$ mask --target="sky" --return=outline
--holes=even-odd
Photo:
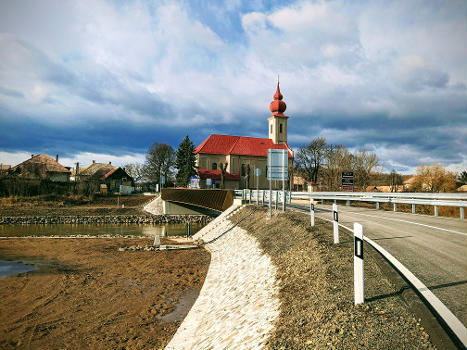
[[[88,164],[93,160],[120,165],[144,161],[149,147],[155,142],[168,143],[175,149],[187,134],[197,146],[212,133],[267,138],[267,117],[279,74],[281,91],[287,105],[289,146],[296,149],[310,143],[313,138],[325,137],[328,143],[343,145],[353,151],[361,149],[376,153],[383,170],[414,174],[417,165],[437,162],[456,172],[467,170],[467,39],[467,3],[463,0],[339,1],[273,1],[251,0],[130,1],[2,0],[0,6],[0,163],[15,165],[38,153],[59,155],[62,165]]]

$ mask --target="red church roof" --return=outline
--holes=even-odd
[[[193,153],[208,154],[219,154],[228,155],[226,154],[237,155],[258,156],[267,157],[267,150],[271,148],[274,149],[285,149],[289,150],[289,158],[292,158],[292,154],[287,145],[281,144],[274,144],[270,138],[259,138],[214,134],[209,136],[206,140],[195,149]]]

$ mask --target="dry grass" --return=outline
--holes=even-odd
[[[332,245],[332,229],[330,225],[319,221],[313,229],[309,224],[309,216],[294,212],[278,213],[271,219],[267,219],[267,210],[261,209],[239,225],[259,240],[262,251],[271,257],[274,264],[278,269],[277,277],[280,281],[280,291],[281,311],[276,323],[276,327],[268,343],[268,349],[430,349],[434,347],[429,340],[429,336],[415,319],[400,296],[401,291],[396,289],[383,274],[377,264],[370,258],[365,259],[365,286],[366,300],[365,304],[355,307],[353,303],[353,242],[350,237],[343,236],[339,245]],[[244,217],[246,211],[237,215]]]

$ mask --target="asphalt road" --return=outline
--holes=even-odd
[[[364,235],[374,240],[383,247],[403,264],[429,288],[458,318],[467,327],[467,221],[455,218],[437,217],[355,207],[349,207],[341,205],[337,207],[339,212],[339,223],[353,229],[353,222],[359,222],[363,227]],[[331,210],[333,206],[327,205],[317,205],[316,216],[332,219],[331,213],[321,211],[320,209]],[[303,201],[293,201],[292,205],[302,205],[309,211],[309,206]],[[348,234],[346,230],[340,228],[341,241],[345,240]]]

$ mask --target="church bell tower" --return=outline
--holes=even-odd
[[[273,97],[274,101],[270,102],[270,110],[272,114],[268,119],[268,133],[269,137],[273,142],[275,144],[287,144],[287,121],[288,117],[282,113],[286,110],[286,105],[284,101],[282,101],[283,97],[280,91],[279,84],[278,80],[276,92]]]

